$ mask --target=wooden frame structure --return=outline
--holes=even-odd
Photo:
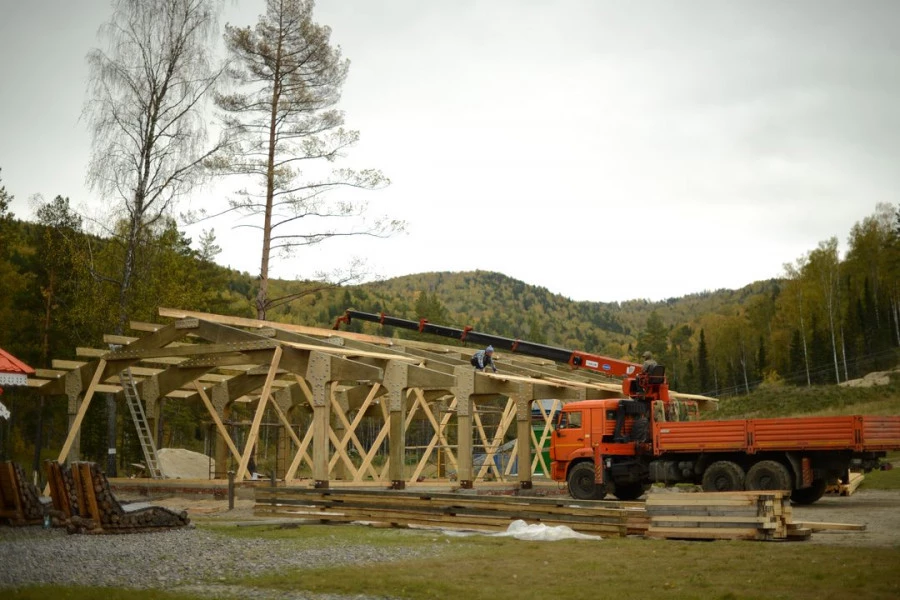
[[[533,472],[540,466],[549,471],[540,452],[532,453],[532,448],[541,448],[551,431],[553,411],[566,401],[620,396],[620,384],[603,376],[528,357],[496,357],[502,374],[476,373],[468,362],[472,349],[174,309],[159,308],[160,317],[173,320],[167,324],[130,323],[141,337],[105,336],[104,342],[120,346],[116,351],[80,347],[76,352],[84,361],[53,361],[53,369],[38,369],[29,385],[45,395],[65,395],[68,400],[70,427],[57,461],[78,460],[80,427],[93,396],[99,392],[122,394],[119,373],[130,367],[150,423],[158,421],[164,399],[201,402],[215,425],[217,477],[225,478],[223,464],[233,458],[238,482],[249,476],[248,468],[268,406],[272,409],[281,427],[279,480],[297,481],[301,468],[310,470],[313,487],[325,488],[337,481],[360,486],[372,483],[400,489],[423,479],[428,461],[438,456],[445,471],[438,470],[436,479],[456,480],[463,489],[488,479],[511,481],[513,464],[531,467],[517,469],[515,479],[522,488],[531,488]],[[244,443],[236,443],[224,423],[234,402],[248,402],[255,408]],[[431,430],[431,438],[414,461],[408,459],[406,438],[413,422]],[[504,464],[494,460],[501,445],[514,432],[513,459]],[[364,419],[378,423],[378,434],[366,445],[359,432]],[[532,426],[534,404],[540,410],[543,433],[538,438]],[[291,417],[301,413],[308,417],[305,429],[291,422]],[[389,449],[380,465],[374,458],[384,443]],[[477,468],[474,449],[482,448]],[[553,400],[549,409],[538,400]]]

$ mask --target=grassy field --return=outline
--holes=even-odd
[[[426,558],[362,566],[270,572],[251,579],[234,580],[230,583],[273,593],[298,592],[357,594],[412,599],[520,600],[534,598],[615,599],[816,599],[851,597],[862,600],[900,597],[900,582],[895,573],[900,561],[900,549],[819,546],[800,542],[689,542],[631,539],[577,540],[553,542],[526,542],[486,536],[452,537],[436,532],[374,529],[356,526],[304,526],[293,529],[257,528],[216,528],[227,535],[280,539],[297,546],[298,550],[325,544],[370,544],[383,547],[397,546],[433,549]],[[31,588],[3,595],[11,600],[47,598],[127,600],[201,598],[161,592],[80,588]]]
[[[894,372],[888,385],[868,387],[840,387],[835,385],[806,387],[780,386],[764,386],[745,396],[739,396],[721,399],[717,410],[706,413],[704,417],[714,419],[744,417],[822,416],[856,414],[879,415],[900,415],[900,374]]]

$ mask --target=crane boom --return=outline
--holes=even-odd
[[[417,321],[388,316],[383,313],[370,313],[349,309],[335,322],[334,329],[339,329],[341,322],[348,324],[354,319],[378,323],[382,325],[402,328],[478,344],[489,344],[497,348],[567,364],[574,368],[580,368],[596,371],[610,376],[635,377],[641,373],[641,365],[639,364],[579,351],[560,348],[523,340],[515,339],[474,331],[471,327],[457,328],[430,323],[425,318]]]

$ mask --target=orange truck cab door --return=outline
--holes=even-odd
[[[581,456],[591,456],[591,409],[585,408],[573,410],[561,410],[557,419],[551,447],[552,473],[553,478],[557,480],[565,480],[567,467],[572,460]]]

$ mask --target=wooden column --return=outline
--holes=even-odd
[[[461,488],[470,490],[473,486],[474,472],[473,459],[472,402],[471,397],[474,391],[474,384],[475,373],[470,365],[460,365],[455,368],[456,386],[453,391],[457,400],[457,424],[458,448],[457,452],[458,470],[458,478]]]
[[[520,396],[516,398],[517,440],[517,458],[519,487],[522,489],[531,489],[533,486],[531,464],[531,433],[532,429],[531,414],[531,402],[530,397],[524,397]]]
[[[329,488],[329,477],[330,441],[329,437],[330,425],[330,396],[331,363],[329,357],[319,352],[311,352],[307,372],[307,379],[312,395],[313,421],[313,471],[314,487],[319,488]]]
[[[405,489],[405,467],[406,443],[405,439],[406,399],[405,389],[408,383],[407,365],[394,361],[389,361],[385,368],[383,383],[388,392],[387,398],[389,413],[389,475],[392,489]]]
[[[71,371],[65,374],[65,387],[68,404],[68,430],[71,430],[84,398],[81,381],[81,377],[78,371]],[[69,454],[68,462],[80,461],[80,431],[76,431]]]

